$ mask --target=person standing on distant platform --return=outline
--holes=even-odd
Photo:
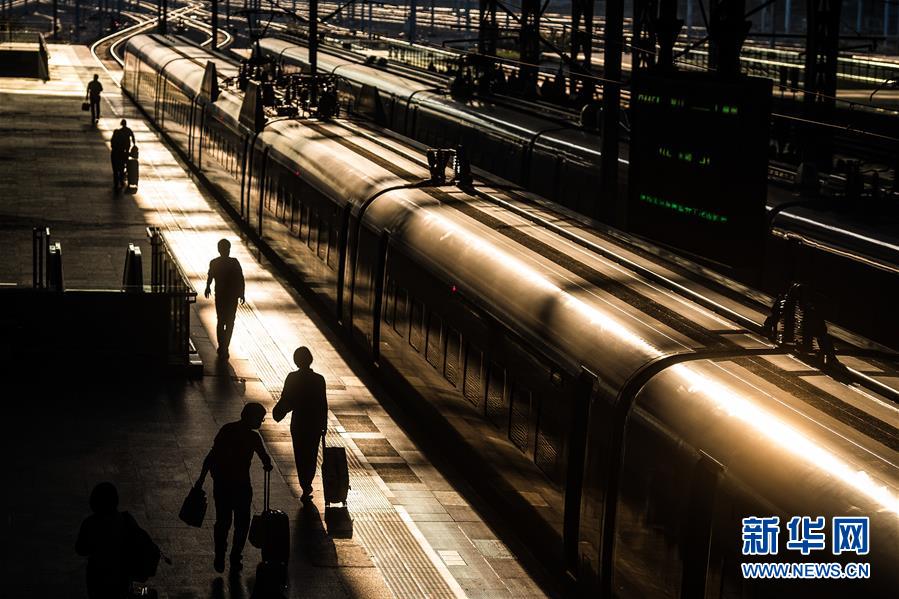
[[[100,108],[101,92],[103,91],[103,87],[99,80],[99,75],[95,74],[92,81],[88,82],[85,100],[89,102],[92,121],[93,123],[97,123],[100,117]]]
[[[245,304],[245,281],[241,266],[237,259],[229,256],[231,245],[227,239],[221,239],[218,243],[218,249],[220,256],[210,261],[207,283],[204,294],[207,299],[211,294],[211,284],[215,281],[215,302],[217,319],[218,356],[226,359],[229,355],[229,347],[235,322],[238,303]]]
[[[300,347],[294,353],[293,359],[299,369],[287,375],[280,399],[273,409],[272,415],[279,423],[289,412],[293,412],[290,428],[298,477],[303,494],[301,500],[305,502],[312,499],[312,481],[315,475],[319,445],[326,432],[328,407],[326,395],[326,385],[324,377],[311,369],[313,357],[308,347]]]

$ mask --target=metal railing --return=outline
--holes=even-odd
[[[197,292],[172,251],[165,236],[159,227],[148,227],[147,232],[151,245],[151,276],[150,289],[152,293],[168,294],[170,298],[169,320],[168,324],[169,358],[170,364],[188,364],[191,347],[190,338],[190,304],[196,302]]]

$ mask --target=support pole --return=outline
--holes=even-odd
[[[541,6],[540,0],[522,0],[521,9],[521,23],[519,33],[519,54],[521,63],[519,74],[519,82],[521,93],[526,96],[532,96],[536,94],[536,90],[540,55],[540,35],[539,31]]]
[[[677,18],[677,0],[659,0],[658,11],[658,16],[655,20],[654,29],[658,46],[657,67],[668,70],[674,69],[673,58],[673,51],[675,42],[683,25],[683,21]]]
[[[167,7],[168,0],[158,0],[158,29],[159,33],[165,35],[167,32],[167,19],[168,5]]]
[[[211,0],[212,15],[211,16],[212,34],[211,49],[215,52],[218,48],[218,0]]]
[[[624,198],[618,192],[619,120],[620,87],[623,34],[624,0],[606,0],[606,11],[604,45],[604,66],[602,90],[603,111],[602,121],[601,190],[601,204],[596,216],[618,227],[624,227],[626,223]]]
[[[686,13],[685,18],[687,30],[687,37],[688,41],[691,38],[692,34],[693,19],[694,13],[693,4],[694,0],[686,0]]]
[[[658,0],[634,0],[633,5],[632,70],[634,72],[653,67],[656,62],[656,43],[655,20],[658,9]]]
[[[410,43],[414,43],[416,38],[417,10],[417,0],[410,0],[409,8],[408,27],[407,39]]]
[[[479,0],[479,22],[477,63],[482,77],[493,77],[495,63],[493,59],[496,55],[496,49],[498,34],[498,25],[496,17],[497,5],[496,0]]]
[[[53,0],[52,3],[53,32],[53,37],[55,40],[58,36],[59,25],[58,20],[58,0]]]
[[[594,0],[572,0],[571,33],[571,56],[573,63],[570,75],[569,91],[574,96],[581,96],[585,101],[593,97],[594,87],[593,80],[579,76],[575,71],[579,69],[586,73],[590,72],[592,59],[592,48],[594,9]]]
[[[710,4],[709,27],[709,63],[722,77],[729,78],[737,77],[740,72],[740,52],[751,25],[745,18],[745,0],[711,0]]]
[[[803,110],[806,118],[811,121],[832,122],[836,105],[835,98],[837,90],[837,61],[839,49],[840,12],[842,0],[808,0],[807,9],[808,30],[806,44],[806,53]],[[832,166],[833,140],[829,130],[820,127],[808,130],[804,141],[803,162],[810,162],[816,165],[819,170],[829,172]]]
[[[310,91],[310,101],[312,105],[317,105],[318,90],[315,78],[317,74],[318,29],[318,0],[309,0],[309,38],[308,43],[310,68],[313,79],[313,84]]]

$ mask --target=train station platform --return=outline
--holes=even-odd
[[[201,380],[174,379],[125,380],[99,363],[75,377],[36,379],[10,372],[4,383],[7,460],[3,511],[4,597],[85,597],[84,562],[73,550],[80,522],[89,514],[88,496],[95,483],[107,480],[119,487],[121,509],[131,512],[171,559],[150,582],[162,598],[250,598],[259,552],[247,545],[243,572],[220,575],[213,572],[212,504],[202,529],[189,528],[178,519],[179,508],[220,426],[237,419],[246,402],[257,401],[271,409],[278,397],[296,346],[311,347],[315,368],[327,380],[329,403],[328,444],[346,446],[350,465],[352,533],[329,534],[318,476],[313,504],[302,508],[288,425],[267,418],[260,431],[276,465],[271,502],[291,519],[290,597],[473,597],[543,597],[544,592],[523,564],[484,519],[482,506],[450,464],[426,455],[399,410],[316,315],[312,308],[264,261],[149,126],[85,46],[50,46],[50,80],[0,79],[0,284],[30,284],[32,226],[50,226],[54,240],[63,244],[66,287],[119,287],[126,246],[134,242],[148,254],[145,227],[161,226],[175,254],[200,296],[193,308],[191,336],[205,364]],[[202,297],[208,263],[222,237],[228,238],[247,278],[247,303],[240,307],[228,362],[215,360],[215,303]],[[136,193],[114,193],[108,152],[111,133],[123,117],[135,132],[141,156],[141,183]],[[101,119],[95,127],[80,109],[86,84],[96,72],[104,87]],[[254,514],[261,510],[262,468],[253,462]],[[47,364],[68,359],[47,347]]]

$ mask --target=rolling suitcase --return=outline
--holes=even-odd
[[[270,490],[271,474],[267,470],[264,476],[264,512],[253,517],[249,534],[249,539],[252,545],[261,549],[262,559],[268,562],[281,562],[285,563],[288,561],[290,545],[289,532],[289,519],[286,513],[270,508]]]
[[[127,176],[128,186],[136,188],[138,186],[139,178],[139,162],[137,158],[132,157],[128,159],[127,166]]]
[[[322,440],[323,455],[322,466],[322,476],[325,504],[340,503],[346,504],[349,487],[349,477],[345,447],[326,447],[324,434]]]

